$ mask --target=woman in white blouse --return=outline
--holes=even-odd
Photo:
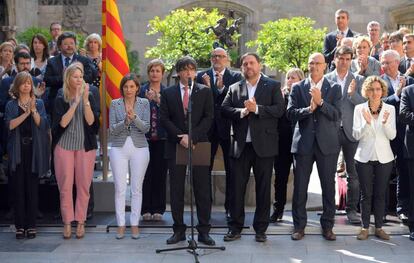
[[[361,193],[361,206],[362,228],[357,237],[360,241],[368,238],[372,199],[374,199],[375,234],[379,239],[389,240],[389,235],[382,228],[385,203],[385,199],[386,191],[393,164],[394,156],[389,142],[396,137],[395,117],[395,110],[393,106],[383,102],[382,98],[387,96],[388,86],[379,76],[371,76],[366,79],[362,87],[361,95],[369,100],[362,104],[357,105],[354,110],[353,135],[359,142],[355,156],[357,173],[359,177]]]

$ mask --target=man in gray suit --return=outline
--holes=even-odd
[[[326,79],[335,82],[340,85],[342,90],[341,109],[342,119],[339,121],[340,125],[340,143],[346,165],[347,178],[348,182],[347,187],[347,197],[346,210],[348,221],[352,224],[359,224],[361,221],[360,217],[357,213],[357,207],[359,199],[359,182],[354,161],[354,157],[358,144],[357,140],[352,135],[353,119],[354,107],[358,104],[362,103],[366,100],[361,95],[361,89],[364,77],[350,71],[350,67],[354,50],[345,46],[336,49],[334,61],[336,68],[333,72],[325,75]]]
[[[324,72],[327,67],[323,54],[319,53],[314,53],[309,57],[308,68],[310,73],[309,77],[294,85],[291,92],[287,109],[287,115],[290,120],[296,124],[294,131],[291,150],[294,155],[294,189],[292,207],[292,212],[294,224],[294,231],[291,236],[292,240],[299,240],[303,238],[307,220],[306,204],[307,200],[307,191],[312,168],[315,161],[317,166],[322,190],[323,206],[323,213],[320,219],[323,237],[327,240],[336,240],[336,237],[332,230],[334,224],[335,206],[335,178],[336,164],[340,148],[339,137],[339,122],[341,118],[340,104],[342,95],[340,86],[324,78]]]

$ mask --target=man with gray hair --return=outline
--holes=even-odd
[[[407,222],[408,218],[407,216],[409,203],[409,195],[408,166],[407,159],[404,158],[404,146],[405,128],[407,127],[396,118],[397,135],[394,140],[391,141],[391,147],[396,158],[397,182],[397,213],[401,221]],[[384,79],[388,86],[388,97],[384,98],[384,102],[393,105],[395,108],[396,116],[400,115],[399,114],[401,93],[405,87],[414,83],[414,79],[408,76],[404,76],[398,69],[400,61],[400,57],[397,51],[393,50],[387,50],[382,53],[380,59],[382,68],[384,73],[381,77]]]
[[[380,23],[376,21],[372,21],[367,24],[367,32],[370,39],[372,43],[372,47],[371,50],[370,55],[378,60],[379,60],[379,55],[381,52],[380,33]]]
[[[197,74],[197,83],[203,84],[210,88],[212,92],[214,104],[214,117],[212,125],[208,133],[208,134],[211,145],[210,175],[214,164],[214,161],[219,144],[220,145],[223,155],[224,166],[226,174],[225,203],[224,205],[227,219],[230,219],[230,207],[233,190],[231,182],[231,173],[229,152],[230,150],[230,133],[231,121],[228,119],[223,117],[221,113],[222,106],[221,105],[231,85],[241,80],[242,78],[241,74],[227,68],[230,61],[226,50],[220,47],[214,49],[211,53],[210,62],[211,60],[211,68],[205,71],[202,71]]]

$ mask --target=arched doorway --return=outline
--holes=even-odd
[[[0,0],[0,43],[2,42],[6,39],[6,35],[3,28],[4,27],[7,25],[8,25],[8,16],[7,5],[6,0]]]

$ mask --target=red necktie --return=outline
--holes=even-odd
[[[187,112],[189,100],[189,95],[188,88],[189,90],[188,86],[185,86],[184,89],[183,103],[184,113],[186,114]]]

